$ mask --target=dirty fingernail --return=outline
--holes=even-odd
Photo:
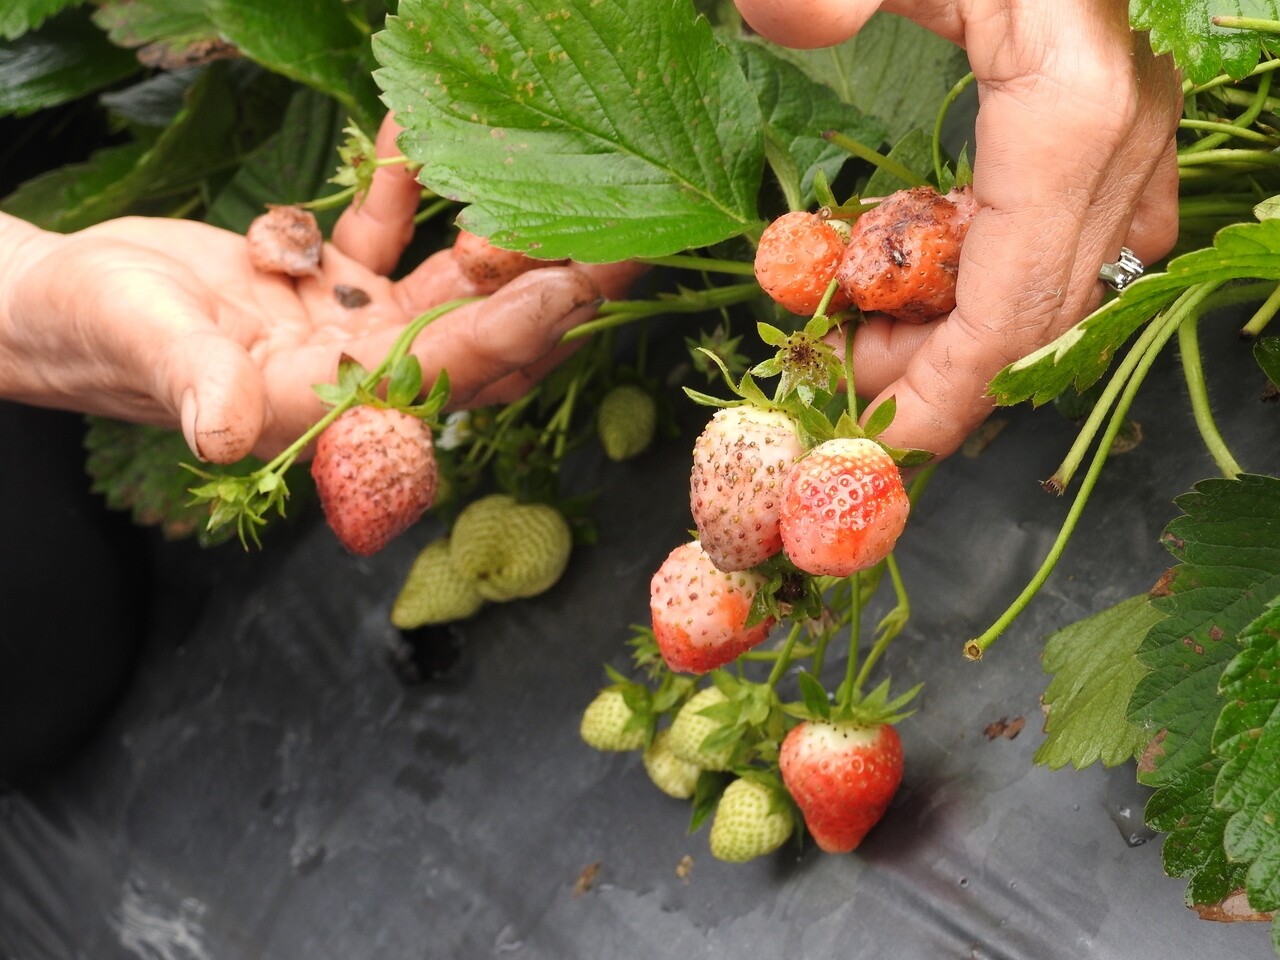
[[[202,461],[206,459],[201,451],[197,440],[196,425],[198,412],[195,392],[193,388],[187,388],[182,395],[180,414],[181,429],[187,444],[194,454]]]

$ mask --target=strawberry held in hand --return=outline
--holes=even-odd
[[[320,434],[311,468],[326,519],[346,549],[360,556],[372,555],[417,521],[433,503],[439,477],[429,425],[419,418],[399,410],[360,404],[344,412]]]
[[[786,478],[780,513],[780,531],[786,556],[800,569],[811,574],[843,577],[878,563],[891,552],[906,523],[911,506],[896,463],[882,447],[871,439],[838,437],[819,444],[793,466]]]
[[[853,850],[884,815],[903,777],[903,753],[899,736],[891,724],[853,721],[806,720],[791,730],[784,739],[778,759],[783,782],[803,814],[805,825],[819,847],[829,853],[844,853]]]
[[[764,640],[775,621],[771,617],[748,627],[747,622],[755,594],[767,582],[762,575],[748,572],[727,573],[717,569],[697,540],[674,549],[651,579],[651,609],[653,632],[663,658],[670,669],[679,672],[704,673],[727,663]]]
[[[969,188],[958,188],[943,196],[927,185],[894,193],[854,222],[848,247],[835,274],[841,289],[860,310],[882,312],[907,322],[925,322],[950,312],[956,306],[955,291],[961,248],[977,206]]]
[[[792,463],[804,452],[793,421],[786,414],[746,404],[722,409],[715,413],[695,443],[690,483],[690,508],[702,547],[716,567],[727,572],[746,570],[776,554],[782,548],[779,520],[783,480]]]
[[[846,241],[833,223],[813,213],[794,210],[781,216],[766,226],[758,245],[754,263],[755,274],[762,289],[776,302],[792,313],[799,315],[812,315],[817,309],[845,253]],[[850,298],[842,291],[837,290],[828,306],[830,312],[848,307]]]

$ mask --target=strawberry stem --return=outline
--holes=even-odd
[[[1148,345],[1117,403],[1085,477],[1054,543],[1035,575],[1006,611],[983,634],[965,644],[964,653],[969,660],[979,660],[990,646],[1023,610],[1045,582],[1063,553],[1104,466],[1117,434],[1126,421],[1126,416],[1136,394],[1152,365],[1164,346],[1188,317],[1195,315],[1196,307],[1214,290],[1214,283],[1203,283],[1188,288],[1162,317],[1153,322],[1157,332]]]
[[[837,713],[850,706],[854,701],[857,688],[855,680],[860,645],[862,600],[860,586],[861,572],[854,572],[849,579],[851,586],[849,630],[850,634],[848,655],[844,680],[839,689],[839,695],[836,709]]]
[[[420,225],[432,219],[441,213],[453,206],[456,202],[445,198],[439,198],[434,201],[415,214],[412,222],[416,225]]]
[[[1180,153],[1184,155],[1203,152],[1216,148],[1229,141],[1234,134],[1253,133],[1247,130],[1262,112],[1269,94],[1272,78],[1270,73],[1263,75],[1252,103],[1238,116],[1230,122],[1205,123],[1205,127],[1212,128],[1216,125],[1217,131],[1183,148]],[[1253,134],[1265,142],[1268,138],[1261,134]],[[1197,121],[1184,121],[1190,125]]]
[[[853,683],[854,689],[860,691],[875,664],[883,654],[891,641],[899,635],[905,626],[910,616],[910,604],[908,595],[894,556],[890,553],[885,559],[896,596],[896,606],[880,621],[878,634]]]
[[[1214,420],[1203,370],[1198,335],[1199,314],[1193,313],[1178,326],[1178,345],[1195,421],[1208,451],[1225,477],[1232,480],[1243,471],[1231,453]]]
[[[1256,339],[1280,310],[1280,285],[1277,285],[1264,302],[1256,311],[1251,318],[1240,330],[1240,337],[1248,339]]]
[[[911,187],[925,186],[926,180],[893,158],[880,153],[846,135],[834,130],[826,130],[822,135],[824,139],[891,175]]]
[[[656,257],[638,258],[639,262],[655,266],[689,269],[705,272],[715,272],[743,276],[755,276],[754,264],[734,260],[720,259],[683,254]]]
[[[1224,73],[1201,85],[1193,85],[1189,79],[1183,82],[1183,92],[1185,96],[1190,96],[1216,89],[1223,86],[1233,85],[1247,79],[1267,73],[1280,68],[1280,60],[1271,60],[1261,62],[1242,78],[1234,78]]]
[[[844,331],[845,335],[844,356],[846,403],[849,414],[852,419],[857,420],[857,405],[854,376],[853,357],[854,322],[846,321]]]
[[[699,290],[682,290],[678,295],[667,295],[651,300],[627,300],[607,301],[598,308],[598,318],[579,325],[563,335],[560,342],[565,343],[639,320],[671,313],[700,313],[745,302],[760,296],[760,287],[755,281]]]
[[[942,130],[947,114],[954,103],[964,91],[974,81],[975,74],[970,72],[952,86],[942,101],[935,120],[932,141],[932,155],[935,179],[938,184],[943,183],[946,172],[942,157]]]
[[[776,660],[766,681],[766,685],[771,688],[775,687],[792,661],[792,656],[802,625],[796,622],[790,629],[783,646]]]

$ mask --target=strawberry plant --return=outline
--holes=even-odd
[[[964,137],[947,136],[967,82],[961,53],[883,18],[837,51],[785,51],[748,34],[717,4],[713,24],[687,0],[651,6],[641,31],[628,4],[504,0],[298,3],[17,0],[0,13],[0,121],[24,132],[0,150],[22,175],[7,183],[3,210],[63,232],[127,213],[196,217],[244,233],[268,207],[296,211],[262,246],[264,269],[306,274],[339,209],[362,197],[378,164],[411,163],[422,186],[418,252],[449,248],[481,291],[548,263],[641,261],[654,269],[646,281],[565,337],[582,347],[519,401],[446,414],[448,376],[427,384],[407,353],[418,331],[457,302],[420,317],[373,371],[345,363],[334,383],[317,386],[330,412],[271,462],[185,471],[180,437],[98,420],[91,431],[89,466],[110,502],[169,532],[257,541],[307,486],[301,454],[320,437],[313,473],[329,521],[357,554],[376,550],[430,508],[451,530],[419,554],[389,617],[404,629],[474,615],[486,603],[518,602],[557,583],[576,544],[591,542],[591,501],[565,479],[598,446],[610,464],[660,452],[672,409],[711,413],[690,457],[690,517],[697,538],[673,548],[650,582],[651,620],[632,637],[632,663],[583,711],[582,739],[600,749],[637,751],[660,793],[685,800],[717,858],[741,863],[808,837],[824,850],[848,853],[887,814],[905,763],[897,732],[929,677],[922,660],[907,692],[879,673],[887,647],[907,633],[911,599],[892,550],[911,541],[910,508],[948,470],[879,440],[896,415],[892,400],[869,411],[852,398],[857,370],[834,349],[870,309],[911,322],[943,316],[955,303],[955,270],[973,207]],[[1182,233],[1176,251],[1056,341],[1005,368],[990,385],[997,404],[1072,407],[1080,430],[1044,487],[1072,498],[1059,534],[1028,584],[991,584],[992,603],[1013,599],[988,629],[951,647],[976,662],[1000,656],[997,643],[1055,571],[1129,422],[1131,406],[1158,359],[1175,345],[1209,477],[1184,494],[1151,562],[1175,564],[1153,589],[1062,627],[1044,642],[1046,723],[1036,762],[1052,768],[1127,764],[1153,792],[1144,817],[1164,837],[1164,869],[1187,880],[1187,902],[1207,913],[1242,893],[1256,917],[1280,910],[1275,660],[1280,579],[1280,477],[1246,472],[1216,425],[1200,351],[1201,321],[1225,305],[1253,311],[1240,332],[1252,345],[1261,396],[1280,397],[1280,340],[1266,331],[1280,304],[1280,97],[1273,95],[1280,12],[1273,2],[1239,3],[1133,0],[1130,19],[1185,76],[1178,156]],[[356,441],[325,450],[356,419],[362,435],[389,427],[408,444],[387,505]],[[101,138],[57,170],[30,169],[23,144],[86,122]],[[400,157],[377,157],[371,142],[385,103],[404,127]],[[684,336],[690,355],[678,370],[653,370],[651,339]],[[861,621],[880,590],[890,609],[870,630]]]

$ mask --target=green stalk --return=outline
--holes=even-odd
[[[853,321],[848,321],[845,326],[844,370],[845,374],[846,402],[848,411],[851,417],[856,421],[857,415],[857,404],[855,390],[854,372],[852,354],[853,350],[854,328]]]
[[[413,221],[415,225],[420,225],[432,219],[449,208],[454,205],[454,201],[443,198],[439,198],[425,207],[414,216]]]
[[[1259,116],[1268,98],[1272,78],[1270,73],[1263,75],[1254,98],[1245,111],[1228,123],[1219,125],[1219,131],[1181,150],[1182,156],[1192,153],[1207,152],[1229,141],[1234,134],[1220,130],[1222,126],[1238,128],[1237,133],[1252,132],[1247,130]],[[1270,139],[1260,134],[1253,134],[1265,140]],[[1185,121],[1190,124],[1202,121]]]
[[[1193,153],[1181,152],[1176,160],[1180,170],[1188,167],[1218,163],[1241,169],[1261,169],[1280,166],[1280,154],[1265,150],[1227,148],[1217,148]]]
[[[792,626],[788,634],[783,647],[766,681],[766,686],[775,687],[791,663],[793,651],[801,629],[801,624],[796,623]]]
[[[1221,136],[1220,143],[1232,138],[1237,138],[1272,146],[1277,144],[1276,138],[1249,128],[1238,127],[1232,122],[1213,120],[1200,120],[1184,119],[1179,122],[1179,128],[1185,130],[1209,132]],[[1211,139],[1207,137],[1185,148],[1184,152],[1205,148],[1200,146]]]
[[[760,287],[754,282],[712,288],[704,291],[691,291],[679,296],[652,300],[629,300],[607,301],[599,307],[597,319],[579,325],[563,335],[560,342],[565,343],[647,318],[672,313],[699,313],[748,301],[760,296]]]
[[[837,131],[829,130],[822,133],[825,139],[855,156],[883,170],[912,187],[925,185],[926,181],[896,160],[880,153]]]
[[[835,712],[839,713],[853,702],[855,687],[855,680],[859,651],[861,627],[861,606],[860,573],[855,571],[850,577],[851,591],[849,631],[850,635],[848,655],[844,680],[840,688],[841,694]]]
[[[1219,15],[1211,17],[1211,22],[1216,26],[1232,29],[1248,30],[1273,34],[1280,33],[1280,21],[1237,16]]]
[[[754,276],[754,265],[740,261],[702,257],[684,254],[657,257],[638,258],[639,262],[657,266],[690,269],[744,276]]]
[[[910,605],[909,598],[894,555],[892,553],[885,557],[897,600],[895,606],[885,618],[891,624],[880,632],[854,680],[854,688],[860,691],[875,664],[881,657],[891,641],[898,636],[910,615]]]
[[[1208,451],[1225,477],[1233,479],[1243,472],[1227,446],[1213,418],[1203,371],[1198,335],[1198,315],[1193,313],[1180,324],[1178,330],[1178,341],[1184,375],[1189,391],[1195,421]]]
[[[1006,611],[983,634],[965,644],[964,653],[969,660],[979,660],[990,646],[1017,617],[1036,594],[1054,569],[1077,525],[1084,508],[1097,482],[1117,434],[1125,422],[1128,411],[1139,388],[1161,350],[1187,317],[1195,315],[1196,306],[1213,290],[1212,284],[1204,283],[1189,288],[1178,300],[1164,317],[1154,322],[1159,329],[1127,383],[1094,455],[1093,460],[1054,543],[1035,575]]]
[[[944,171],[941,150],[941,134],[945,119],[952,105],[975,78],[975,74],[971,72],[954,84],[944,98],[936,116],[932,141],[932,153],[935,178],[940,185],[943,181]]]
[[[1256,339],[1263,331],[1280,309],[1280,285],[1277,285],[1270,295],[1241,329],[1240,336],[1247,339]]]
[[[1245,78],[1235,79],[1226,74],[1222,74],[1207,82],[1198,86],[1194,85],[1189,80],[1183,82],[1183,92],[1185,96],[1190,96],[1216,89],[1220,87],[1237,84],[1248,78],[1259,76],[1280,68],[1280,60],[1270,60],[1259,63]]]

